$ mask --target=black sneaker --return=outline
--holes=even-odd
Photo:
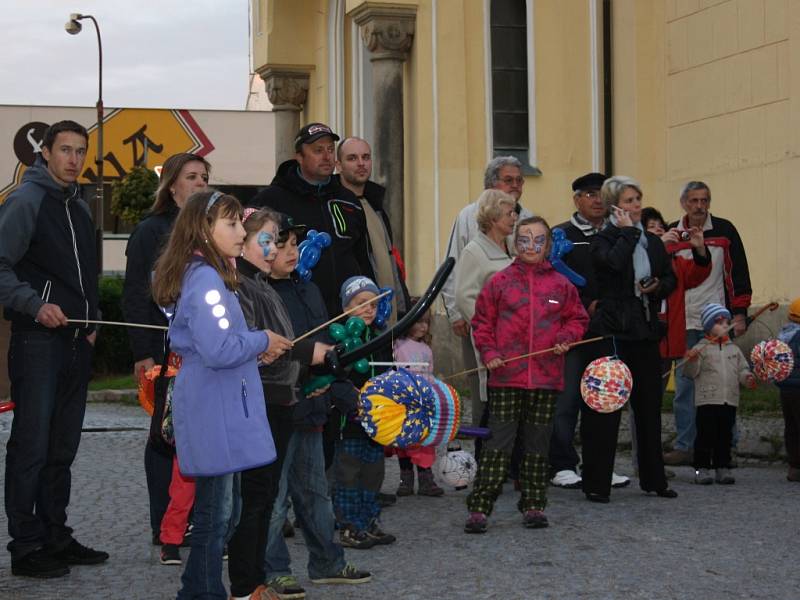
[[[11,564],[12,574],[16,576],[24,576],[38,578],[55,578],[64,576],[69,574],[70,570],[66,562],[58,559],[49,554],[43,549],[39,549],[18,559],[12,559]]]
[[[109,559],[109,554],[105,552],[92,549],[81,544],[73,539],[67,547],[60,551],[52,554],[52,556],[68,564],[77,565],[87,565],[98,564],[104,562]]]
[[[373,547],[376,543],[374,539],[367,535],[365,531],[357,532],[348,527],[340,530],[340,544],[344,547],[358,549],[368,549]]]
[[[397,496],[394,494],[377,493],[377,502],[380,507],[384,508],[395,505],[397,501]]]
[[[286,518],[282,527],[282,534],[284,538],[292,538],[295,534],[295,529],[290,520]]]
[[[298,582],[294,575],[290,575],[278,576],[266,582],[267,589],[272,590],[282,600],[301,600],[305,598],[305,590]]]
[[[193,524],[189,523],[184,534],[180,547],[191,547],[191,539],[193,527]]]
[[[378,525],[377,522],[373,522],[366,531],[366,535],[375,542],[376,545],[387,545],[396,541],[396,536],[383,532]]]
[[[160,555],[160,563],[163,565],[181,565],[182,562],[178,545],[170,544],[163,544]]]
[[[319,578],[312,578],[311,581],[316,584],[361,584],[371,581],[371,574],[366,571],[362,571],[348,563],[341,571],[330,576]]]

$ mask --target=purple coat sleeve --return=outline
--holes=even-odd
[[[178,308],[183,311],[192,337],[193,345],[206,367],[214,369],[229,369],[256,359],[257,355],[266,350],[269,340],[264,331],[248,331],[235,325],[245,321],[236,296],[226,288],[223,281],[211,266],[200,266],[188,274]]]

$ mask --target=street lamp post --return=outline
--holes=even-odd
[[[102,274],[103,254],[104,209],[103,144],[103,122],[104,112],[102,94],[103,61],[101,37],[98,24],[94,16],[77,13],[71,13],[64,29],[71,35],[77,35],[82,29],[81,20],[90,19],[94,25],[97,36],[99,64],[98,73],[98,99],[96,104],[97,114],[97,153],[96,157],[97,179],[97,197],[96,220],[97,229],[96,236],[98,269]]]

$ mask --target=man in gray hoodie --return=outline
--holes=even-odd
[[[97,319],[98,289],[94,226],[88,207],[79,194],[77,180],[82,170],[88,144],[87,129],[71,120],[52,124],[45,133],[41,154],[23,176],[23,181],[0,208],[0,299],[6,319],[11,321],[11,337],[8,359],[12,401],[16,404],[6,455],[5,506],[11,540],[8,546],[14,575],[48,578],[66,575],[71,564],[94,564],[106,561],[110,555],[83,546],[72,537],[72,529],[65,524],[70,494],[71,468],[80,440],[95,335],[94,326],[86,321]]]

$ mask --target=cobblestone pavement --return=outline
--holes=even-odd
[[[681,466],[672,485],[681,495],[676,501],[643,495],[634,485],[613,492],[610,505],[589,504],[578,490],[550,489],[550,529],[528,531],[521,526],[510,485],[500,497],[487,534],[472,536],[462,533],[466,491],[450,491],[442,498],[407,497],[383,513],[384,529],[399,536],[396,544],[366,551],[348,550],[348,560],[374,573],[373,582],[358,586],[317,586],[310,583],[305,572],[306,552],[300,534],[289,541],[296,572],[312,600],[383,598],[435,599],[468,598],[518,599],[527,598],[658,599],[699,598],[705,600],[744,598],[793,600],[800,597],[800,572],[797,568],[800,485],[786,482],[784,465],[755,465],[735,470],[736,486],[691,486],[691,469]],[[160,566],[156,549],[149,544],[147,497],[142,462],[146,420],[137,406],[90,404],[83,437],[73,473],[73,489],[69,520],[81,542],[111,552],[110,562],[100,566],[74,568],[66,578],[42,581],[11,576],[9,554],[0,551],[0,599],[168,599],[176,596],[181,568]],[[398,481],[397,462],[388,460],[385,490],[393,491]],[[7,442],[10,416],[0,415],[0,444]],[[616,470],[630,474],[630,457],[622,454]],[[8,543],[5,514],[0,517],[0,544]],[[98,431],[109,428],[142,428],[137,430]]]

